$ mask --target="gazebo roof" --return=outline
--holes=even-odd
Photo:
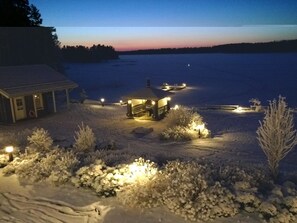
[[[173,94],[174,93],[164,91],[160,89],[149,87],[145,87],[143,88],[138,90],[130,93],[123,97],[125,99],[136,99],[153,100],[159,100],[163,98],[167,97]]]

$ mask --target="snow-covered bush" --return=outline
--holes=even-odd
[[[233,216],[238,212],[234,201],[234,197],[228,189],[222,187],[219,182],[211,182],[208,178],[207,173],[207,167],[193,162],[184,162],[174,161],[167,164],[163,172],[163,179],[166,180],[168,186],[162,194],[163,203],[173,212],[185,218],[194,221],[199,220],[206,220],[213,219],[217,217],[222,217]]]
[[[15,147],[21,148],[25,148],[25,145],[26,147],[28,140],[27,142],[28,135],[29,137],[32,133],[32,130],[28,129],[24,129],[24,130],[16,132],[9,132],[5,134],[2,135],[2,138],[0,135],[1,140],[0,141],[0,147],[2,148],[8,145],[11,145]]]
[[[170,127],[179,126],[188,128],[193,122],[198,124],[202,124],[202,117],[196,112],[192,110],[182,106],[181,106],[177,109],[171,109],[165,118],[165,121],[168,127]]]
[[[262,202],[258,209],[258,211],[262,214],[264,218],[268,218],[268,219],[272,217],[277,215],[278,211],[274,204],[273,204],[269,202],[266,201]]]
[[[35,182],[48,180],[53,183],[58,184],[64,183],[70,179],[73,170],[75,169],[79,162],[78,161],[72,152],[65,152],[58,148],[54,148],[47,153],[35,153],[27,155],[22,155],[16,159],[4,168],[3,172],[6,176],[14,173],[18,175],[21,179],[25,179],[29,181]]]
[[[209,130],[205,127],[205,123],[203,123],[202,118],[198,113],[190,109],[189,109],[182,106],[177,109],[170,110],[164,120],[168,128],[163,131],[160,135],[160,138],[164,140],[185,141],[194,139],[199,138],[205,138],[209,136]]]
[[[268,164],[272,174],[275,179],[278,175],[279,163],[290,151],[297,143],[297,134],[294,128],[294,121],[293,116],[292,109],[288,108],[284,97],[279,96],[278,102],[277,100],[270,101],[268,109],[265,112],[265,116],[263,122],[264,123],[260,122],[260,126],[257,131],[258,139],[260,145],[268,160]]]
[[[78,125],[79,131],[76,131],[75,133],[74,140],[75,138],[74,148],[78,151],[83,152],[90,151],[94,150],[96,143],[96,138],[94,134],[92,129],[88,126],[83,123],[80,125],[82,126]]]
[[[134,207],[154,207],[163,204],[171,211],[185,218],[193,221],[213,219],[219,217],[233,216],[238,212],[234,197],[228,189],[221,186],[220,182],[215,182],[208,178],[208,171],[207,167],[193,162],[188,162],[172,161],[167,164],[164,169],[159,172],[149,181],[145,184],[132,184],[123,188],[119,194],[119,199],[125,204]]]
[[[101,160],[95,160],[97,161],[89,166],[82,167],[76,172],[76,176],[72,180],[75,186],[79,187],[81,186],[90,187],[94,189],[99,196],[113,196],[123,187],[131,184],[138,183],[143,183],[147,182],[156,174],[157,170],[156,164],[148,160],[144,160],[143,158],[139,158],[130,164],[122,164],[115,167],[109,167]]]
[[[262,110],[261,101],[257,98],[253,98],[248,101],[251,103],[252,103],[251,108],[257,112],[261,111]]]
[[[187,141],[198,137],[197,132],[190,131],[189,129],[181,126],[173,126],[173,127],[165,129],[160,135],[160,139],[165,140],[183,141]]]
[[[33,130],[32,135],[27,137],[28,143],[29,141],[30,149],[32,149],[40,152],[43,151],[49,151],[53,143],[53,141],[47,130],[46,130],[42,128],[36,128],[38,129]]]

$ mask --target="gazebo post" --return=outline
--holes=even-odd
[[[167,113],[170,109],[170,100],[167,100]]]
[[[127,107],[127,115],[126,113],[127,117],[132,118],[133,117],[132,110],[132,101],[130,100],[128,100]]]
[[[156,121],[157,120],[159,119],[158,112],[158,101],[152,101],[154,102],[153,107],[153,117]]]

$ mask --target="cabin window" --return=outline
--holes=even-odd
[[[43,110],[44,108],[42,94],[36,94],[32,97],[34,97],[35,105],[37,110]]]

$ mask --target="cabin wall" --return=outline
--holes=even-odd
[[[30,111],[33,111],[34,113],[34,108],[33,95],[28,95],[30,96],[25,96],[25,103],[27,118],[33,118],[35,117],[30,117]]]
[[[2,95],[0,95],[0,122],[3,123],[12,123],[13,121],[12,117],[12,113],[10,105],[10,100],[5,97]]]
[[[42,94],[43,104],[43,110],[38,110],[38,117],[42,117],[54,112],[54,108],[53,103],[52,94],[51,92],[47,92]]]

